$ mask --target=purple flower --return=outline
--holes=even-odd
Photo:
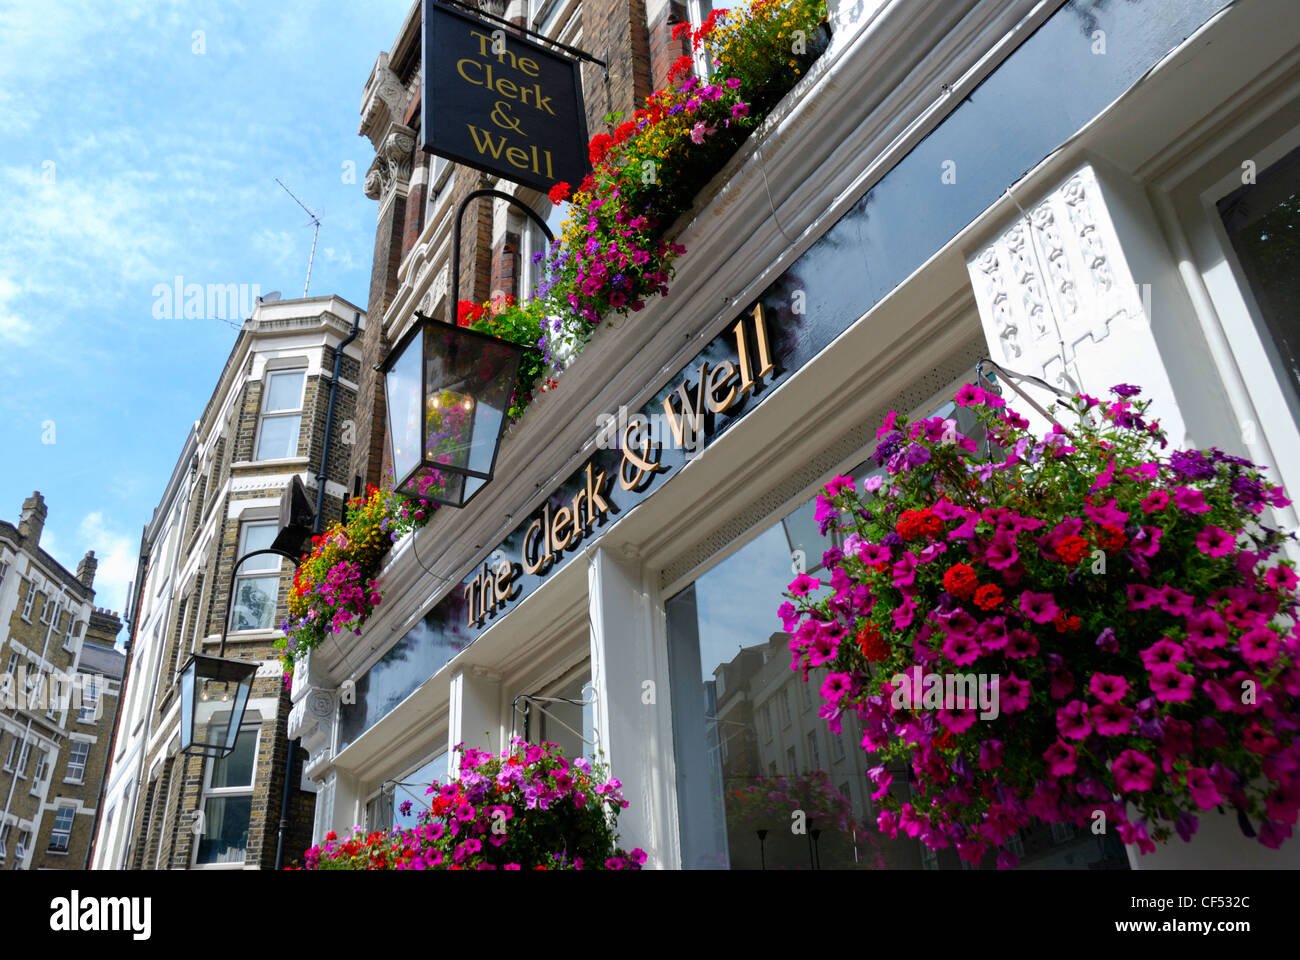
[[[1134,396],[1141,393],[1141,388],[1132,384],[1121,383],[1110,388],[1109,390],[1117,396],[1125,398]]]

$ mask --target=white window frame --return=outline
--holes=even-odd
[[[15,734],[11,738],[8,751],[6,753],[2,768],[4,772],[13,772],[15,759],[17,750],[21,737]]]
[[[29,582],[27,595],[24,601],[23,607],[20,615],[22,620],[27,623],[31,624],[31,615],[37,591],[37,585],[34,579]]]
[[[47,600],[46,607],[48,611],[52,600],[53,606],[53,612],[49,619],[43,619],[42,622],[50,626],[53,632],[57,631],[59,619],[63,611],[63,606],[64,598],[60,595],[54,595],[51,600]]]
[[[46,852],[53,853],[68,853],[71,845],[71,835],[75,822],[77,811],[76,805],[72,803],[61,802],[56,805],[51,828],[50,841]],[[66,829],[58,827],[59,820],[65,811],[70,811],[70,815]],[[57,840],[63,836],[64,842],[62,846],[58,845]]]
[[[27,763],[32,759],[32,743],[29,739],[22,742],[22,747],[18,752],[18,769],[14,771],[14,776],[21,780],[27,780]]]
[[[25,859],[32,840],[32,835],[30,830],[20,830],[15,851],[15,857],[16,863],[21,864]]]
[[[251,797],[255,796],[257,781],[257,760],[260,743],[261,728],[257,725],[241,725],[239,737],[251,735],[255,737],[253,749],[253,762],[248,785],[235,787],[211,787],[213,766],[215,762],[214,758],[210,758],[204,763],[203,786],[199,798],[198,810],[203,811],[205,816],[208,799]],[[244,859],[239,861],[206,863],[199,862],[200,844],[196,837],[191,854],[191,865],[196,869],[242,869],[247,863],[247,845],[244,851]],[[252,812],[250,808],[250,836]]]
[[[308,372],[306,366],[294,366],[264,370],[263,377],[263,388],[261,401],[259,405],[259,416],[253,451],[253,462],[275,461],[298,457],[297,449],[302,440],[302,423]],[[296,419],[298,424],[297,438],[291,450],[281,456],[269,457],[261,457],[261,445],[264,425],[268,419]],[[265,406],[271,395],[271,385],[274,378],[282,376],[301,376],[302,385],[299,394],[297,407],[268,411]]]
[[[275,629],[275,612],[279,606],[280,580],[283,568],[281,558],[275,555],[265,554],[246,561],[239,566],[235,576],[236,583],[232,599],[232,606],[226,615],[231,618],[229,633],[250,633]],[[275,584],[274,601],[270,625],[240,629],[236,627],[233,621],[235,604],[240,593],[240,581],[266,579],[274,576]],[[241,522],[238,535],[236,559],[243,556],[247,550],[247,534],[250,529],[261,527],[277,528],[277,520],[248,519]]]
[[[0,585],[3,585],[10,566],[9,560],[0,560]]]
[[[63,641],[63,646],[64,650],[71,652],[75,650],[76,642],[84,632],[82,628],[84,622],[77,619],[75,615],[75,611],[70,608],[68,626]]]
[[[11,652],[8,661],[5,672],[10,675],[15,675],[18,662],[21,658],[19,653],[15,652]]]
[[[78,713],[77,723],[92,724],[97,721],[97,706],[103,693],[99,681],[90,675],[85,675],[81,688],[81,701]]]
[[[438,211],[452,193],[454,165],[444,157],[431,156],[429,160],[426,193],[425,226],[433,223]]]
[[[1154,184],[1153,194],[1171,232],[1185,242],[1196,279],[1185,278],[1195,295],[1193,301],[1205,325],[1220,327],[1227,352],[1222,355],[1212,345],[1212,358],[1218,367],[1237,369],[1250,408],[1232,411],[1238,422],[1255,421],[1256,434],[1264,434],[1275,465],[1275,480],[1290,490],[1300,484],[1300,426],[1294,418],[1288,397],[1291,387],[1280,380],[1272,362],[1272,347],[1246,278],[1216,207],[1217,201],[1242,185],[1242,161],[1253,161],[1257,178],[1264,175],[1270,166],[1300,146],[1300,128],[1293,119],[1300,105],[1300,83],[1292,82],[1285,92],[1271,97],[1268,105],[1251,115],[1235,117],[1231,131],[1203,147],[1191,161],[1180,157],[1177,183],[1171,177]],[[1276,512],[1284,525],[1299,512],[1293,507]],[[1285,99],[1290,98],[1281,108],[1271,106]]]
[[[0,862],[4,861],[7,855],[7,843],[12,825],[8,823],[0,824]]]
[[[79,740],[71,740],[69,744],[69,751],[64,783],[73,784],[81,784],[85,782],[85,774],[90,752],[90,742]],[[77,747],[85,747],[85,754],[81,759],[79,764],[74,764],[74,758],[77,754]],[[74,775],[74,766],[77,768]]]
[[[48,751],[42,749],[38,751],[38,759],[30,787],[30,793],[34,795],[39,794],[40,789],[44,782],[46,776],[50,770],[50,755]]]

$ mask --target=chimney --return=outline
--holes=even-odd
[[[39,491],[35,491],[32,496],[23,502],[18,529],[19,533],[33,547],[38,546],[46,517],[48,512],[44,499]]]
[[[76,579],[88,589],[92,589],[98,563],[93,550],[87,552],[79,564],[76,571]]]

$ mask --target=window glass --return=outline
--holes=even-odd
[[[232,753],[223,758],[213,758],[210,785],[212,789],[248,787],[252,786],[257,736],[254,730],[241,730]]]
[[[89,750],[89,744],[83,741],[73,741],[70,748],[67,772],[67,778],[79,782],[84,778],[85,768]]]
[[[247,847],[252,800],[251,796],[209,797],[205,804],[204,832],[199,839],[197,858],[199,864],[239,863],[244,861]]]
[[[75,807],[68,805],[59,805],[53,824],[50,842],[50,849],[56,851],[66,851],[69,846],[71,831],[75,817]]]
[[[449,779],[449,753],[443,751],[414,772],[406,776],[398,783],[394,785],[392,822],[394,826],[403,829],[415,826],[421,814],[429,809],[428,787],[436,781],[444,785]],[[403,806],[409,802],[409,809]]]
[[[257,453],[257,460],[280,459],[296,456],[300,423],[299,415],[270,417],[263,420]]]
[[[1300,393],[1300,151],[1299,147],[1260,173],[1255,183],[1242,186],[1218,202],[1218,211],[1258,307],[1260,317],[1274,347],[1274,358],[1282,378],[1295,392]]]
[[[820,566],[822,553],[837,543],[810,523],[811,502],[778,521],[666,602],[682,863],[688,868],[783,869],[860,868],[920,868],[927,858],[941,868],[959,865],[952,848],[929,857],[920,841],[902,834],[894,841],[879,833],[867,770],[881,761],[860,747],[862,732],[852,712],[843,717],[841,734],[833,734],[819,714],[821,695],[804,698],[802,672],[791,670],[788,641],[776,613],[788,585],[803,562],[809,572]],[[1058,841],[1046,826],[1025,831],[1026,866],[1125,867],[1128,861],[1117,838],[1086,835]],[[972,415],[947,405],[936,413],[957,418],[959,431],[976,437]],[[893,789],[902,799],[908,796],[908,768],[896,769]],[[776,730],[760,729],[757,716],[771,716],[775,701]],[[871,461],[850,472],[859,480],[877,469]],[[802,811],[805,833],[792,831],[794,811]]]
[[[278,531],[277,523],[246,523],[241,527],[240,557],[250,552],[271,548]],[[240,565],[239,570],[241,574],[259,570],[280,570],[281,558],[275,555],[265,554],[260,556],[249,558]]]
[[[270,374],[262,411],[267,413],[299,410],[301,406],[305,371],[290,371],[288,372],[275,372]]]

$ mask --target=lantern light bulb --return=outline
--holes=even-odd
[[[471,410],[473,402],[472,399],[467,397],[463,402],[463,406],[465,410]]]

